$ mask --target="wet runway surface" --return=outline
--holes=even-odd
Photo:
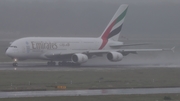
[[[35,97],[54,96],[86,96],[105,95],[120,95],[139,94],[165,94],[180,93],[180,88],[132,88],[128,89],[105,89],[87,90],[70,90],[52,91],[27,91],[9,92],[0,92],[0,98],[6,98],[25,97]],[[151,68],[178,68],[180,67],[179,65],[165,64],[130,64],[112,65],[90,65],[86,65],[79,67],[62,67],[56,66],[54,67],[46,66],[46,63],[42,62],[27,62],[20,63],[19,67],[15,67],[11,66],[11,63],[6,63],[0,63],[0,70],[11,70],[30,71],[74,71],[93,70],[101,70],[99,71],[106,70],[112,70],[123,69],[121,70],[128,69],[132,69]]]
[[[22,70],[29,71],[27,70],[40,71],[68,71],[72,70],[76,71],[83,70],[102,70],[106,69],[104,70],[112,69],[110,70],[125,69],[131,69],[148,68],[179,68],[180,66],[180,65],[166,64],[128,64],[112,65],[83,65],[79,67],[67,66],[47,66],[45,62],[25,62],[19,63],[19,66],[17,67],[13,67],[11,62],[3,62],[5,63],[0,63],[0,70]]]
[[[180,93],[180,88],[141,88],[135,89],[131,88],[133,89],[106,89],[90,90],[71,90],[55,91],[28,91],[12,92],[0,92],[0,98],[12,98],[29,97],[39,97],[50,96],[48,97],[53,96],[88,96],[105,95],[123,95],[140,94],[165,94]]]

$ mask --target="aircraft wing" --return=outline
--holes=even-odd
[[[114,48],[119,47],[117,48],[121,47],[134,46],[146,45],[150,45],[150,43],[138,43],[136,44],[111,44],[110,47]]]
[[[174,53],[174,48],[176,47],[174,47],[170,49],[125,49],[109,50],[92,50],[82,51],[84,50],[80,51],[68,51],[54,52],[50,52],[43,55],[47,58],[56,58],[62,56],[73,56],[71,55],[79,53],[83,54],[87,54],[88,56],[97,55],[95,56],[100,56],[104,54],[106,54],[110,52],[117,52],[121,53],[125,56],[131,53],[133,54],[137,54],[139,52],[153,52],[168,51],[173,51]]]
[[[96,50],[92,51],[94,50],[87,52],[90,54],[101,54],[99,53],[104,54],[110,52],[118,52],[124,54],[122,55],[127,55],[131,53],[133,54],[137,54],[139,52],[154,52],[167,51],[173,51],[174,52],[175,47],[174,47],[170,49],[125,49],[111,50]]]

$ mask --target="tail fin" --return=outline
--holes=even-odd
[[[127,13],[128,5],[126,4],[122,4],[116,12],[114,16],[113,17],[104,31],[100,37],[104,40],[113,39],[111,40],[117,41],[119,38],[123,23],[125,19],[126,11]]]

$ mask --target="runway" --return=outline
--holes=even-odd
[[[47,67],[46,62],[25,62],[19,63],[19,66],[17,67],[13,67],[11,62],[1,62],[0,65],[0,70],[12,70],[29,71],[72,71],[70,70],[75,71],[92,70],[113,70],[122,69],[120,70],[127,69],[133,69],[150,68],[179,68],[180,66],[180,65],[166,64],[130,64],[110,65],[112,64],[108,65],[83,65],[78,67],[68,66],[48,66]]]
[[[88,96],[105,95],[124,95],[141,94],[165,94],[180,93],[180,88],[141,88],[135,89],[131,88],[133,89],[106,89],[90,90],[70,90],[54,91],[29,91],[13,92],[0,92],[0,98],[12,98],[29,97],[45,97],[50,96],[48,97],[57,96]]]
[[[119,89],[104,89],[84,90],[66,90],[46,91],[26,91],[6,92],[0,92],[0,98],[11,98],[30,97],[35,97],[54,96],[87,96],[106,95],[122,95],[141,94],[165,94],[180,93],[180,88],[178,87],[174,88],[139,88]],[[46,66],[45,62],[26,62],[20,63],[20,65],[19,67],[15,67],[11,66],[11,63],[7,62],[3,62],[5,63],[0,63],[0,71],[6,70],[5,71],[11,70],[22,71],[85,71],[89,70],[94,71],[107,71],[114,70],[112,71],[123,70],[131,70],[138,69],[147,68],[147,71],[150,68],[178,68],[180,67],[179,65],[165,64],[131,64],[111,65],[84,65],[80,67],[61,67],[57,66],[53,67],[49,66]]]

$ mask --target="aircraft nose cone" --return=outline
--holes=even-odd
[[[6,51],[5,55],[6,53],[6,55],[11,57],[13,55],[13,51],[12,50],[8,48]]]

